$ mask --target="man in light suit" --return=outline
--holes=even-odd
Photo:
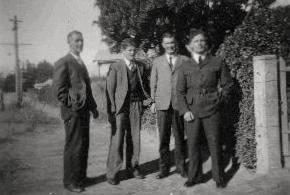
[[[171,125],[175,140],[175,156],[176,170],[182,177],[186,177],[185,164],[185,148],[184,130],[183,119],[178,113],[176,93],[177,72],[183,62],[187,60],[187,57],[177,54],[177,47],[174,34],[166,32],[162,38],[162,46],[165,50],[165,54],[157,58],[153,61],[153,65],[151,73],[150,85],[151,91],[151,96],[154,102],[150,108],[153,113],[157,112],[157,119],[160,141],[159,149],[160,157],[159,167],[160,165],[160,171],[156,178],[160,179],[168,176],[170,169],[170,151],[169,147],[171,131]]]
[[[123,40],[121,44],[121,48],[123,56],[123,59],[111,65],[107,77],[106,89],[109,121],[111,124],[111,137],[108,157],[107,162],[107,182],[112,185],[116,185],[119,183],[118,172],[122,168],[123,158],[123,151],[124,137],[126,140],[126,168],[129,175],[142,180],[144,177],[139,169],[140,143],[141,117],[143,100],[150,100],[150,97],[145,89],[145,84],[146,80],[144,72],[144,64],[135,59],[135,54],[136,46],[133,40],[128,38]]]
[[[83,187],[88,179],[86,176],[87,164],[89,145],[89,130],[90,110],[96,119],[98,116],[97,106],[93,97],[90,83],[90,79],[85,65],[81,59],[80,54],[83,48],[83,37],[81,32],[77,31],[73,31],[68,34],[67,39],[71,51],[65,56],[56,62],[54,72],[53,85],[57,98],[61,105],[61,116],[64,121],[66,137],[65,139],[64,158],[64,175],[63,182],[66,189],[73,192],[80,192],[85,191]]]

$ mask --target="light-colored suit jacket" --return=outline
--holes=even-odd
[[[108,114],[114,113],[118,114],[121,109],[123,105],[128,92],[128,82],[127,66],[124,60],[120,60],[111,65],[108,74],[106,84],[107,107],[107,109]],[[136,60],[133,62],[136,64],[138,77],[140,82],[143,93],[142,96],[143,94],[142,100],[144,100],[151,99],[147,92],[146,91],[146,84],[143,82],[146,82],[144,71],[144,69],[145,65],[141,62]]]
[[[188,60],[188,57],[179,54],[173,69],[171,69],[168,62],[165,54],[163,55],[158,57],[153,60],[153,64],[151,72],[150,84],[151,92],[151,97],[156,104],[156,109],[159,110],[167,110],[172,103],[172,105],[173,109],[178,110],[178,106],[177,102],[176,91],[177,77],[178,71],[181,65],[184,61]]]

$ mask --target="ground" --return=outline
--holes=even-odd
[[[257,175],[250,172],[241,166],[235,171],[231,173],[229,183],[225,189],[216,189],[213,180],[209,178],[205,183],[187,189],[183,185],[186,180],[173,172],[168,178],[160,180],[154,179],[157,173],[158,161],[158,146],[157,135],[154,131],[142,130],[141,157],[141,168],[146,175],[145,180],[140,180],[124,178],[119,185],[115,186],[109,185],[106,181],[105,176],[110,130],[108,123],[99,121],[92,120],[91,125],[89,161],[88,172],[88,176],[96,178],[94,184],[87,187],[83,195],[131,195],[135,194],[142,195],[185,195],[189,194],[202,195],[240,195],[244,194],[267,195],[286,195],[290,194],[290,173],[288,169],[277,170],[268,175]],[[7,195],[54,195],[73,194],[63,189],[62,182],[62,157],[64,141],[64,131],[62,122],[57,119],[54,123],[40,124],[36,124],[33,130],[24,129],[23,124],[13,126],[14,131],[8,139],[0,139],[0,194]],[[45,108],[47,115],[51,117],[59,117],[58,112],[51,108]],[[10,124],[1,123],[0,129],[2,138],[8,133],[3,133],[2,128]],[[204,163],[205,173],[210,168],[208,160]],[[231,162],[227,169],[231,170]]]

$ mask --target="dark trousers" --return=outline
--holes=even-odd
[[[176,169],[179,171],[184,171],[185,163],[185,151],[186,145],[185,147],[184,129],[184,125],[182,116],[179,116],[179,113],[171,107],[167,110],[158,110],[157,113],[157,120],[159,132],[159,136],[160,142],[159,149],[160,157],[159,166],[160,172],[169,172],[170,166],[170,148],[169,148],[171,132],[171,125],[175,141],[175,159]]]
[[[188,179],[191,181],[197,181],[202,179],[202,161],[201,156],[200,139],[201,131],[203,128],[207,141],[212,161],[212,175],[214,180],[219,182],[221,178],[221,172],[220,168],[221,168],[220,156],[221,158],[219,138],[220,132],[220,113],[216,113],[206,118],[195,118],[194,121],[184,123],[186,127],[187,132],[188,154],[189,158],[188,175]]]
[[[126,140],[126,168],[134,169],[138,168],[139,163],[140,151],[140,139],[141,121],[142,103],[143,102],[139,101],[129,103],[129,108],[122,109],[122,111],[115,116],[111,123],[111,135],[109,151],[107,162],[107,178],[112,179],[116,177],[118,172],[121,170],[123,162],[123,151],[124,137]]]
[[[79,185],[86,176],[87,165],[89,145],[89,112],[78,115],[74,115],[69,119],[64,122],[65,126],[65,136],[64,159],[64,166],[63,164],[64,171],[64,175],[63,182],[65,186],[71,184]]]

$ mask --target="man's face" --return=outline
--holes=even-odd
[[[203,34],[199,34],[197,35],[192,38],[190,42],[187,46],[187,48],[191,51],[189,52],[194,52],[200,54],[204,54],[207,50],[207,44],[205,36]]]
[[[164,37],[162,41],[162,46],[165,50],[165,54],[166,53],[170,55],[174,54],[176,51],[176,43],[175,38],[171,37]]]
[[[73,33],[69,39],[69,43],[71,52],[73,52],[75,54],[80,54],[78,53],[82,52],[83,49],[83,45],[84,43],[82,35],[77,33],[74,33],[74,35]]]
[[[125,58],[130,61],[134,59],[135,57],[136,52],[136,48],[133,46],[128,46],[128,47],[122,50],[122,52]]]

